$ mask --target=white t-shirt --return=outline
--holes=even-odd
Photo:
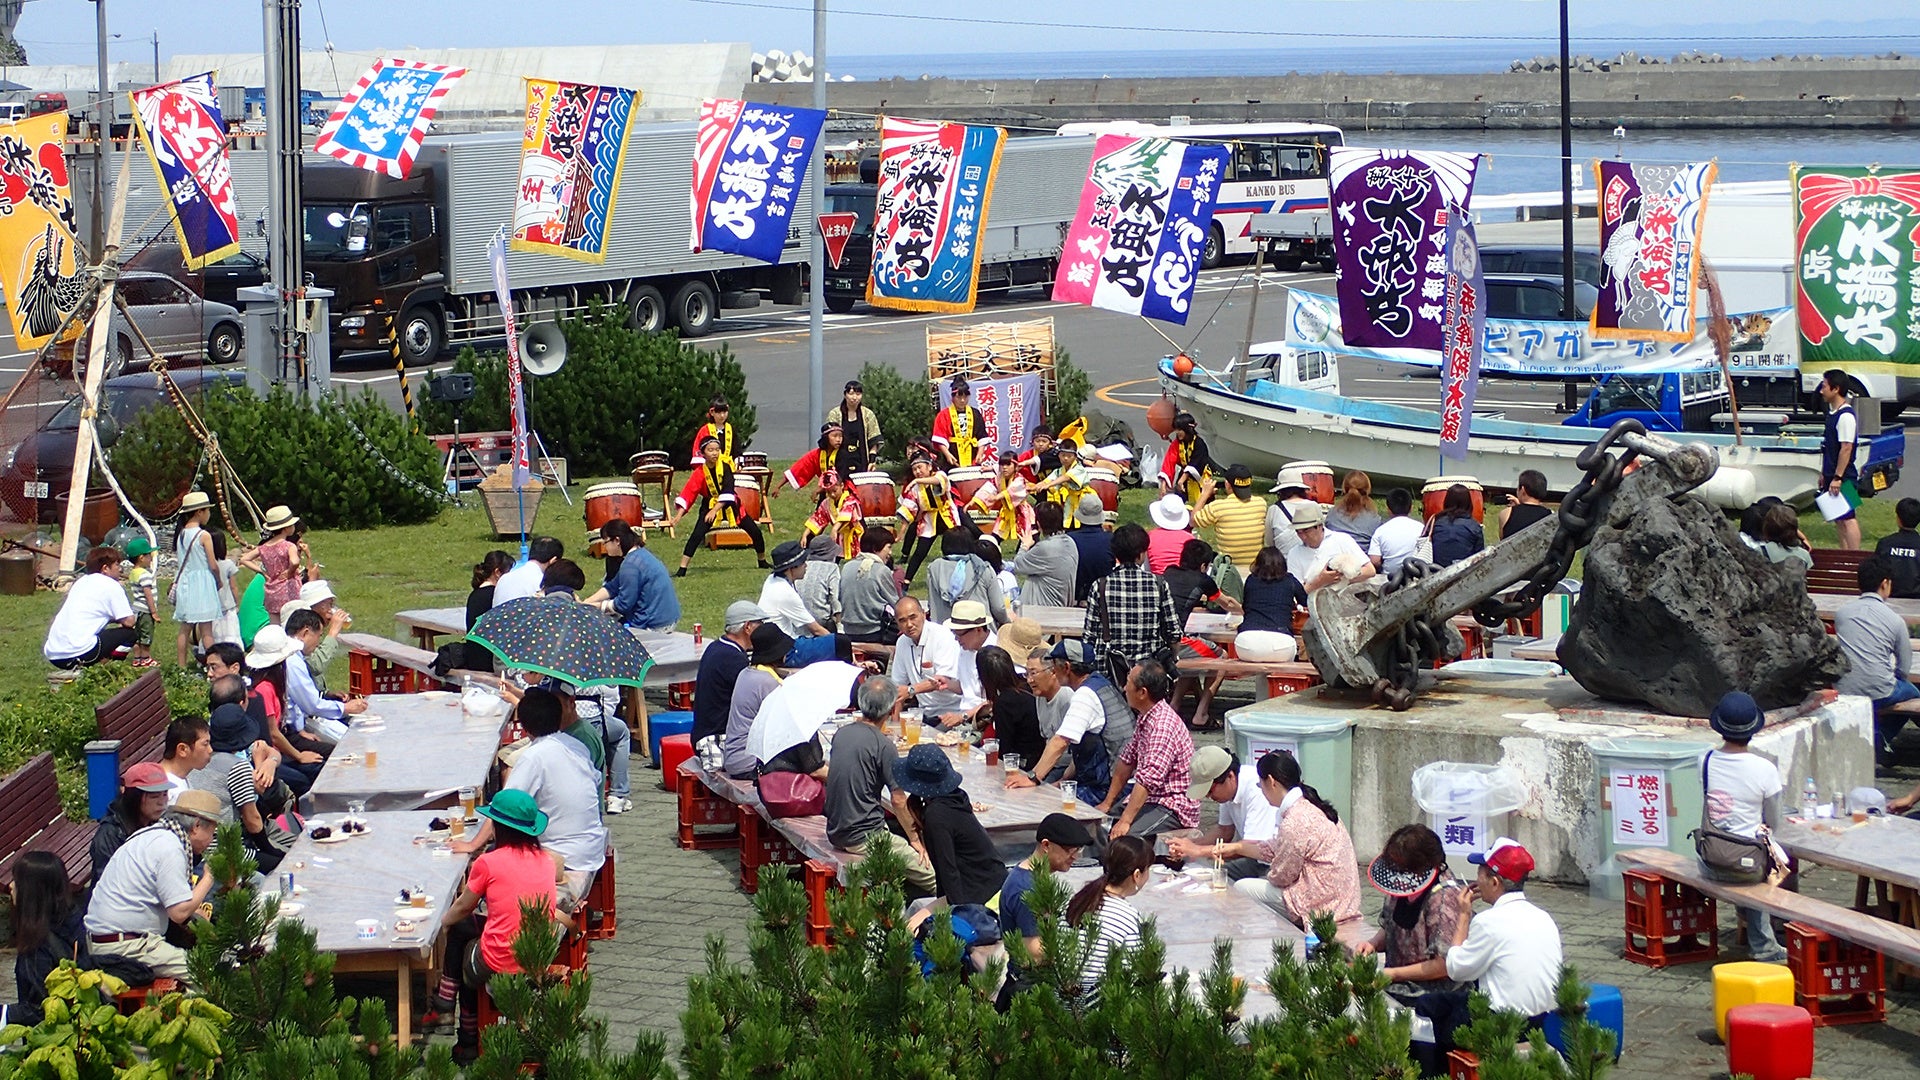
[[[1291,551],[1286,557],[1289,572],[1306,588],[1311,588],[1311,579],[1330,560],[1343,554],[1361,555],[1358,543],[1346,534],[1323,528],[1321,542],[1317,548],[1307,546],[1303,543]]]
[[[492,606],[497,607],[512,600],[539,595],[545,570],[544,566],[529,559],[508,571],[496,582]]]
[[[960,710],[964,712],[976,708],[985,702],[981,680],[977,670],[978,651],[970,651],[962,648],[959,662]],[[982,647],[997,646],[997,635],[990,629]]]
[[[83,655],[95,647],[100,632],[107,624],[133,617],[133,612],[125,588],[119,580],[102,573],[85,573],[75,580],[51,624],[43,648],[43,656],[50,661],[69,659]]]
[[[770,621],[778,625],[783,632],[795,639],[811,636],[807,628],[816,621],[791,580],[776,574],[770,574],[764,582],[758,602]]]
[[[1375,530],[1367,551],[1368,556],[1378,556],[1382,561],[1380,569],[1383,574],[1392,574],[1401,568],[1407,558],[1413,554],[1423,531],[1422,523],[1406,515],[1398,515],[1385,521]]]
[[[1062,692],[1071,695],[1066,712],[1055,734],[1072,744],[1077,744],[1085,734],[1101,732],[1105,726],[1105,711],[1097,690],[1088,685],[1080,688],[1063,687]]]
[[[540,839],[544,849],[561,854],[567,871],[591,872],[600,868],[605,860],[608,843],[607,831],[601,817],[600,776],[584,755],[574,753],[566,745],[572,738],[560,732],[533,740],[515,761],[505,786],[531,795],[539,809],[548,815],[548,826]]]
[[[1231,826],[1235,831],[1235,841],[1268,841],[1277,834],[1277,810],[1266,798],[1262,791],[1256,764],[1241,765],[1238,777],[1238,787],[1235,799],[1218,807],[1217,822],[1222,826]]]
[[[956,689],[962,685],[962,650],[956,638],[944,625],[929,620],[924,623],[918,643],[903,634],[898,637],[889,674],[894,681],[903,687],[936,677],[945,677]],[[917,694],[918,706],[924,710],[940,713],[959,710],[962,700],[962,693],[940,690]]]
[[[1842,447],[1857,442],[1858,424],[1857,415],[1853,412],[1843,412],[1836,418],[1836,440]]]
[[[1785,789],[1778,768],[1772,761],[1751,752],[1730,753],[1716,749],[1703,758],[1706,780],[1707,816],[1714,826],[1742,836],[1755,836],[1763,822],[1763,805],[1766,799],[1780,794]]]
[[[94,886],[85,917],[85,925],[90,934],[136,933],[163,934],[169,922],[166,909],[192,898],[193,892],[186,849],[176,834],[160,824],[135,831],[104,866]]]

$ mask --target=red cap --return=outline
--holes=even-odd
[[[1468,862],[1477,865],[1485,865],[1498,876],[1510,882],[1519,883],[1535,868],[1534,859],[1526,849],[1511,838],[1502,837],[1497,839],[1487,853],[1473,853],[1468,856]]]
[[[140,762],[129,767],[122,775],[123,788],[151,793],[168,791],[171,786],[168,776],[159,764],[151,762]]]

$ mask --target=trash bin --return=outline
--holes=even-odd
[[[1422,766],[1411,777],[1414,801],[1428,816],[1428,824],[1440,837],[1453,873],[1470,882],[1476,873],[1466,856],[1487,851],[1498,837],[1509,834],[1509,815],[1524,803],[1527,789],[1519,774],[1503,766],[1439,761]]]
[[[1615,854],[1626,847],[1659,847],[1691,856],[1694,848],[1688,834],[1699,826],[1704,798],[1699,759],[1716,744],[1702,741],[1643,738],[1606,738],[1591,743],[1596,773],[1600,865],[1590,877],[1591,895],[1618,900],[1625,894]]]
[[[1352,721],[1349,717],[1289,713],[1289,697],[1280,697],[1235,709],[1226,714],[1225,724],[1230,743],[1244,765],[1255,762],[1261,754],[1282,748],[1294,754],[1301,766],[1303,780],[1333,804],[1344,820],[1351,820],[1352,794]]]

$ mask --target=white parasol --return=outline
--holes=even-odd
[[[848,704],[851,689],[861,670],[855,665],[839,662],[823,662],[810,665],[794,673],[764,699],[749,731],[747,742],[747,753],[764,764],[785,750],[812,738],[826,720]]]

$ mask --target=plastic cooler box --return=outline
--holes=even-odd
[[[1717,743],[1647,738],[1604,738],[1589,744],[1595,764],[1601,862],[1590,878],[1590,895],[1616,901],[1624,898],[1624,887],[1615,854],[1626,848],[1656,846],[1690,857],[1695,854],[1689,834],[1698,827],[1702,814],[1703,792],[1699,758]],[[1637,833],[1628,840],[1614,814],[1622,807],[1640,815]]]
[[[664,738],[674,735],[690,735],[694,722],[694,714],[689,711],[666,711],[649,714],[648,723],[650,746],[650,762],[657,768],[661,763],[661,743]]]
[[[1290,750],[1300,762],[1303,780],[1332,802],[1345,821],[1350,818],[1352,803],[1352,719],[1321,716],[1303,716],[1290,712],[1290,698],[1282,696],[1232,710],[1226,714],[1225,725],[1232,746],[1243,764],[1253,764],[1262,753],[1277,749]]]

